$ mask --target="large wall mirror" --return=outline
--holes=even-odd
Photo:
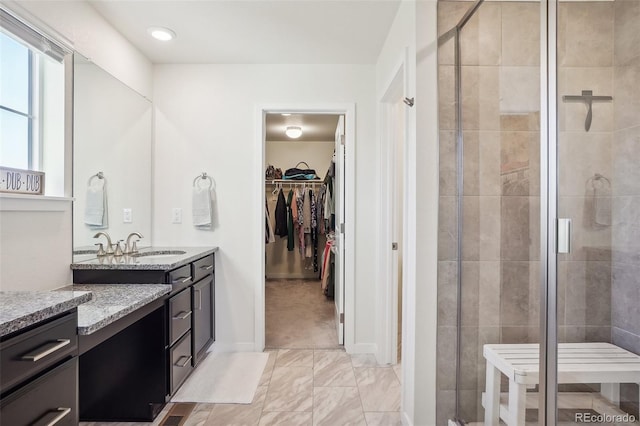
[[[74,156],[73,181],[74,195],[73,228],[74,260],[80,260],[84,256],[90,256],[96,242],[94,235],[101,231],[108,233],[113,242],[126,239],[128,234],[135,231],[144,235],[139,246],[151,246],[151,151],[152,129],[152,105],[150,101],[87,59],[76,53],[74,57]]]

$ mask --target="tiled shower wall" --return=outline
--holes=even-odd
[[[614,99],[613,144],[612,159],[614,164],[612,185],[613,193],[612,258],[612,337],[615,344],[640,355],[640,32],[640,0],[616,0],[613,9],[615,22],[613,58],[614,63],[613,82]],[[638,415],[638,386],[624,384],[621,390],[622,407]]]
[[[482,347],[485,343],[538,342],[539,336],[539,97],[540,3],[505,2],[483,4],[461,33],[464,146],[464,169],[462,267],[461,417],[468,421],[482,420],[484,411],[480,403],[485,371]],[[616,234],[640,237],[640,228],[619,230],[621,222],[634,227],[640,217],[640,199],[628,195],[640,195],[640,172],[632,168],[640,159],[639,127],[619,126],[618,108],[630,108],[637,113],[625,117],[638,119],[640,93],[616,86],[618,79],[640,81],[637,64],[640,42],[634,32],[631,16],[640,4],[637,0],[620,0],[612,2],[560,3],[558,35],[559,96],[578,94],[583,90],[593,90],[595,95],[614,95],[615,103],[595,103],[592,130],[585,132],[586,107],[581,103],[559,103],[559,172],[560,216],[573,218],[574,231],[572,253],[559,259],[559,337],[561,341],[610,341],[619,335],[639,346],[640,316],[616,320],[617,305],[621,312],[638,312],[638,281],[625,280],[627,294],[616,292],[616,274],[626,273],[638,277],[629,264],[612,266],[612,236],[616,248]],[[440,176],[438,378],[438,425],[453,417],[455,386],[457,245],[454,68],[453,39],[439,46],[440,110]],[[617,209],[623,198],[613,200],[613,227],[595,224],[592,179],[596,172],[608,178],[616,195],[616,184],[624,175],[627,182],[626,205],[635,202],[637,215],[630,219],[631,209]],[[456,24],[471,3],[443,1],[439,3],[439,34],[443,34]],[[618,50],[635,50],[635,55],[626,54],[626,63],[636,63],[622,74],[618,68]],[[624,137],[627,143],[612,149],[614,138]],[[615,21],[621,13],[629,22],[626,27]],[[614,65],[614,37],[616,49],[616,69]],[[637,152],[630,155],[632,144]]]
[[[462,320],[460,404],[462,418],[468,421],[482,420],[483,412],[480,400],[485,380],[485,362],[482,352],[484,343],[537,342],[539,317],[539,113],[540,108],[539,39],[539,3],[516,2],[508,3],[486,2],[467,24],[461,33],[464,149],[463,233],[462,240]],[[451,39],[439,47],[440,110],[440,201],[439,250],[438,403],[437,424],[446,424],[446,419],[454,417],[456,340],[457,223],[456,206],[455,92],[454,43]],[[439,33],[444,34],[457,23],[471,3],[440,1],[439,6]]]

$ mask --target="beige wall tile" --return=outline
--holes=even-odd
[[[479,131],[479,195],[500,195],[502,190],[500,175],[500,132],[494,131]]]
[[[463,66],[461,71],[462,75],[462,102],[463,128],[466,130],[497,130],[500,128],[499,105],[500,101],[499,84],[499,67],[493,66]]]
[[[462,29],[460,43],[462,65],[499,65],[501,61],[501,5],[498,3],[484,3]],[[467,9],[472,5],[467,4]]]
[[[500,291],[501,286],[500,283],[501,276],[500,271],[500,261],[494,261],[490,262],[485,261],[480,262],[479,285],[479,304],[480,308],[478,322],[479,326],[498,326],[500,323],[500,302],[501,298]]]
[[[438,326],[455,326],[457,321],[457,269],[457,262],[453,261],[438,261]],[[353,365],[355,367],[362,365]]]
[[[455,71],[453,66],[448,65],[438,66],[438,88],[439,106],[438,110],[439,118],[439,130],[456,130],[456,116]]]
[[[501,197],[497,196],[478,196],[479,208],[479,254],[478,258],[483,261],[500,260],[501,256]]]
[[[558,151],[559,159],[559,194],[563,196],[592,196],[592,187],[588,180],[598,173],[611,180],[612,174],[611,163],[612,155],[611,151],[613,138],[611,133],[600,133],[566,132],[560,134]]]
[[[558,66],[582,67],[580,66],[593,67],[612,66],[614,49],[613,40],[614,33],[613,20],[613,2],[564,2],[559,5],[558,42]]]
[[[540,71],[539,67],[524,66],[502,66],[499,70],[499,108],[500,114],[517,114],[534,113],[540,111]]]
[[[617,131],[613,134],[612,155],[612,176],[611,183],[613,195],[640,195],[640,167],[637,166],[640,164],[640,125],[621,131]]]
[[[615,11],[615,41],[614,39],[615,51],[614,56],[616,65],[630,65],[635,63],[637,67],[640,63],[640,33],[638,29],[640,25],[640,2],[633,0],[628,1],[615,1],[614,5]]]
[[[624,66],[616,67],[614,73],[614,101],[615,129],[620,130],[640,125],[640,83],[640,63],[632,66]]]
[[[532,66],[539,65],[540,61],[540,7],[538,2],[513,2],[511,3],[502,3],[502,65],[509,66]]]
[[[451,196],[441,197],[439,199],[438,246],[438,256],[439,260],[457,260],[457,202],[456,197]]]
[[[453,131],[440,131],[439,144],[439,175],[440,195],[453,196],[457,195],[457,174],[456,141],[456,133]]]

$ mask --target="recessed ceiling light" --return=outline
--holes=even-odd
[[[285,116],[289,116],[292,114],[290,113],[283,113],[280,115]]]
[[[288,126],[285,131],[286,136],[293,139],[297,139],[298,138],[302,135],[302,131],[301,127],[295,126]]]
[[[170,41],[176,37],[176,33],[168,28],[158,27],[151,27],[146,30],[151,36],[158,40],[163,41]]]

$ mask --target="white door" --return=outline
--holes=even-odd
[[[345,157],[345,129],[344,116],[340,116],[337,128],[335,134],[335,181],[334,193],[335,205],[336,240],[337,251],[335,261],[335,291],[336,321],[339,344],[344,344],[344,291],[345,285],[344,281],[345,273],[345,232],[353,232],[352,228],[345,231]]]

